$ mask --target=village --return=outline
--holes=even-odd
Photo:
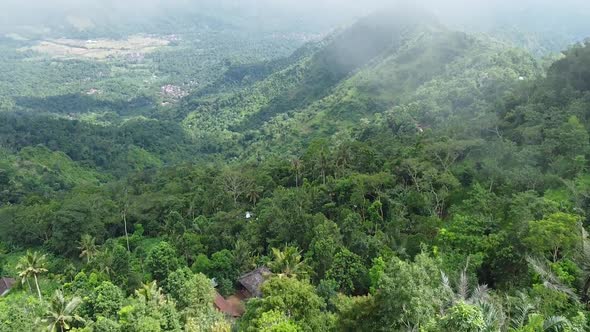
[[[261,297],[262,293],[261,288],[263,284],[272,274],[270,270],[266,267],[260,267],[247,273],[238,278],[238,286],[236,292],[229,297],[225,298],[215,289],[214,307],[229,318],[235,319],[241,317],[245,311],[245,304],[249,299],[254,298]],[[0,297],[6,296],[13,288],[24,284],[17,282],[15,278],[2,277],[0,280]],[[217,284],[214,279],[210,280],[215,288]]]

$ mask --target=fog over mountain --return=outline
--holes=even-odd
[[[72,332],[305,332],[368,331],[475,332],[590,332],[590,38],[590,0],[0,0],[0,332],[31,331]]]
[[[477,23],[481,25],[490,24],[495,21],[509,21],[516,18],[547,19],[556,18],[566,14],[576,17],[582,16],[590,11],[590,5],[587,1],[577,0],[554,1],[550,0],[526,0],[520,1],[498,0],[469,1],[465,0],[447,0],[443,1],[429,0],[408,1],[400,0],[369,0],[365,1],[347,0],[192,0],[130,0],[124,1],[102,0],[3,0],[1,15],[2,25],[43,23],[43,19],[53,19],[70,15],[81,15],[95,18],[114,15],[118,17],[128,15],[128,20],[143,16],[156,16],[160,15],[197,12],[238,13],[244,17],[269,18],[270,13],[294,20],[318,21],[325,20],[333,24],[341,23],[386,6],[395,6],[401,3],[409,3],[416,6],[421,6],[439,15],[452,23]]]

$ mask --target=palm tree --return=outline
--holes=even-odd
[[[254,252],[251,248],[250,244],[245,241],[241,239],[239,239],[235,242],[233,251],[234,257],[236,264],[240,273],[243,273],[247,271],[251,271],[252,269],[256,268],[256,262],[257,256],[255,256]]]
[[[544,331],[542,332],[564,331],[568,328],[571,328],[571,322],[566,318],[562,316],[551,316],[546,318],[538,313],[536,311],[536,307],[528,296],[523,293],[519,293],[515,307],[512,310],[512,317],[507,323],[508,326],[506,326],[509,331]]]
[[[97,252],[96,257],[96,265],[98,268],[99,272],[103,273],[108,277],[110,278],[113,272],[112,268],[113,264],[113,256],[111,252],[106,247],[102,250]]]
[[[478,307],[481,311],[484,317],[484,324],[482,332],[492,332],[499,331],[500,327],[504,326],[507,321],[506,316],[500,304],[493,301],[490,297],[487,285],[478,285],[472,288],[467,274],[469,260],[460,275],[455,288],[451,286],[449,279],[445,273],[441,271],[442,281],[443,287],[451,297],[448,306],[450,307],[458,303],[466,303]]]
[[[152,303],[158,305],[164,303],[166,299],[162,292],[161,288],[159,288],[156,281],[146,284],[142,284],[140,288],[135,291],[136,296],[140,299],[147,303]]]
[[[452,296],[450,305],[460,302],[463,302],[474,305],[487,301],[489,297],[489,290],[487,285],[478,285],[471,290],[470,287],[469,279],[467,275],[467,265],[461,273],[455,289],[451,286],[448,276],[443,272],[441,272],[443,286]]]
[[[30,277],[34,278],[38,295],[40,300],[42,300],[42,297],[38,281],[38,275],[47,272],[46,265],[46,256],[42,255],[38,252],[32,252],[28,250],[25,256],[21,257],[18,264],[16,268],[23,284],[28,281]]]
[[[48,308],[44,322],[48,323],[48,331],[52,332],[57,331],[63,332],[70,329],[70,324],[74,322],[85,322],[81,317],[74,313],[82,301],[80,297],[75,297],[68,301],[67,302],[63,294],[60,290],[56,290]]]
[[[85,257],[86,257],[88,264],[92,260],[97,253],[98,251],[98,247],[95,242],[97,242],[95,238],[87,234],[86,234],[81,237],[78,248],[81,252],[79,256],[80,258]]]
[[[450,284],[449,278],[441,271],[443,287],[448,292],[451,297],[448,306],[452,306],[458,303],[466,303],[477,307],[481,310],[484,320],[484,325],[481,331],[486,332],[509,331],[561,331],[571,327],[571,323],[567,318],[560,316],[555,316],[545,317],[538,313],[538,301],[534,301],[524,293],[519,292],[517,297],[507,297],[506,303],[510,306],[504,309],[500,302],[494,300],[489,294],[487,286],[483,285],[478,285],[472,289],[467,276],[467,267],[462,271],[454,289]],[[541,267],[535,266],[534,261],[529,261],[538,272]],[[554,288],[547,281],[545,286]],[[547,277],[547,275],[542,271],[541,277]],[[562,288],[558,290],[563,292]]]
[[[252,204],[255,205],[260,198],[260,192],[263,191],[263,188],[258,186],[253,186],[248,190],[247,195],[247,197]]]
[[[580,269],[580,284],[578,288],[565,284],[554,272],[550,266],[551,263],[544,258],[540,257],[527,257],[527,262],[540,277],[543,281],[544,286],[567,295],[572,301],[577,303],[581,302],[587,305],[590,301],[590,240],[586,231],[581,223],[578,223],[578,228],[580,241],[573,255],[572,259]]]
[[[273,272],[277,273],[279,277],[295,277],[307,274],[308,267],[302,260],[301,252],[297,248],[289,246],[286,246],[283,251],[276,248],[272,248],[272,252],[274,257],[272,262],[270,262],[269,266]]]
[[[527,257],[527,261],[532,268],[539,276],[543,281],[543,285],[547,288],[560,292],[568,296],[572,301],[576,302],[580,302],[580,297],[577,293],[577,291],[559,279],[559,278],[554,272],[545,258],[539,258]]]

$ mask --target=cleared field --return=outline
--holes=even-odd
[[[168,40],[154,37],[142,36],[132,36],[127,39],[123,40],[102,39],[92,40],[87,40],[65,39],[65,38],[45,40],[30,48],[40,53],[46,54],[57,57],[69,58],[82,57],[96,59],[104,59],[110,57],[138,57],[146,53],[152,52],[157,49],[166,46],[170,43]]]

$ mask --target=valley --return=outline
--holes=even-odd
[[[56,2],[51,16],[34,16],[36,29],[22,29],[28,22],[0,25],[8,35],[0,38],[0,332],[27,331],[125,332],[164,331],[376,331],[479,332],[588,331],[590,327],[590,199],[590,44],[583,41],[582,7],[558,20],[564,30],[548,35],[525,12],[498,7],[478,26],[467,16],[452,23],[437,5],[364,7],[351,3],[281,4],[221,1],[146,3],[146,8],[104,1],[75,10]],[[537,4],[527,10],[550,17],[553,6]],[[507,21],[514,31],[495,29]],[[334,9],[322,13],[316,6]]]

